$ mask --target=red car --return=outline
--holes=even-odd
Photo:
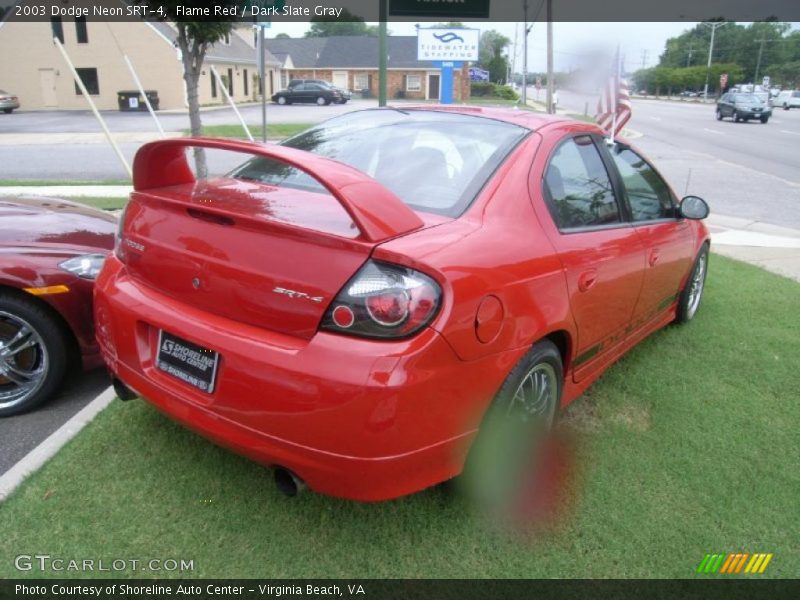
[[[113,245],[117,222],[113,215],[65,200],[45,198],[0,198],[0,417],[10,416],[30,409],[44,401],[57,389],[70,367],[89,369],[101,366],[103,362],[95,340],[92,310],[92,292],[95,278]]]
[[[383,500],[414,492],[457,475],[490,407],[523,421],[550,423],[556,411],[574,399],[616,359],[649,334],[671,322],[691,320],[701,303],[710,237],[701,221],[709,209],[699,197],[678,198],[649,162],[623,142],[609,147],[595,125],[523,111],[458,107],[401,108],[356,111],[325,122],[276,146],[210,139],[176,139],[143,145],[135,158],[134,187],[115,250],[98,278],[95,297],[98,340],[122,397],[141,396],[178,421],[218,443],[276,469],[278,487],[292,495],[303,481],[315,491],[350,499]],[[247,161],[225,177],[196,181],[186,160],[189,146],[251,154]]]

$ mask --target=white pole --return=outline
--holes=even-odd
[[[227,88],[213,65],[209,67],[214,75],[218,84],[237,116],[247,136],[251,142],[255,140],[254,139],[248,127],[238,109],[234,101],[230,95]]]
[[[161,138],[166,138],[165,133],[146,94],[142,84],[128,56],[127,55],[123,55],[125,61],[136,84],[143,98],[147,108],[156,124],[156,126],[160,134]]]
[[[617,110],[619,103],[619,93],[621,74],[621,60],[620,49],[618,45],[617,54],[616,77],[614,81],[613,97],[614,101],[614,106],[610,108],[613,110],[612,125],[610,135],[610,144],[613,145],[615,136],[617,117]]]
[[[67,64],[73,76],[75,81],[91,108],[106,136],[124,167],[130,178],[132,178],[132,171],[130,166],[113,138],[111,133],[106,125],[87,90],[59,39],[54,37],[53,39],[56,46],[59,50]]]

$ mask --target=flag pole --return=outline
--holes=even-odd
[[[616,56],[616,75],[613,88],[614,92],[614,101],[612,109],[613,111],[609,145],[613,145],[616,129],[619,98],[619,90],[621,75],[621,63],[620,48],[618,44]]]

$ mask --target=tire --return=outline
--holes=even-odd
[[[740,122],[741,118],[739,117],[738,112],[734,110],[731,116],[733,121],[733,122],[738,123]]]
[[[723,117],[720,110],[718,109],[717,109],[716,114],[716,118],[719,122],[720,121],[724,118]]]
[[[767,116],[760,118],[761,123],[764,124],[768,123],[769,117],[765,117]]]
[[[680,293],[675,322],[683,324],[692,320],[696,314],[702,300],[708,268],[708,244],[704,244],[697,256],[684,288]]]
[[[459,484],[468,496],[483,503],[496,506],[504,504],[530,471],[532,457],[547,438],[546,433],[553,427],[563,391],[563,365],[559,349],[550,340],[542,340],[532,347],[509,373],[496,395],[483,420],[477,437],[469,453]],[[550,390],[543,402],[541,411],[531,412],[532,406],[520,400],[528,392],[527,383],[537,379],[539,375],[544,375]]]
[[[6,108],[2,111],[6,114],[11,114],[14,109],[12,108]]]
[[[0,417],[6,417],[30,410],[48,399],[64,380],[67,364],[67,344],[66,335],[61,323],[43,307],[34,300],[7,293],[0,293],[0,339],[3,347],[0,351]],[[11,340],[19,340],[12,346],[6,346]]]
[[[783,105],[783,109],[786,111],[790,110],[790,105],[789,107],[788,103],[784,103]]]
[[[282,105],[284,105],[288,103],[287,99],[283,96],[279,96],[277,99],[277,104]]]
[[[316,99],[316,104],[319,106],[327,105],[329,102],[323,97],[321,96]]]

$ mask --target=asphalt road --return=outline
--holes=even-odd
[[[32,412],[7,418],[0,419],[0,476],[4,473],[110,385],[110,381],[104,369],[99,369],[85,374],[77,374],[68,380],[57,395],[48,402]]]
[[[101,128],[91,111],[30,111],[20,110],[8,115],[0,113],[0,134],[19,133],[103,133]],[[267,123],[317,123],[337,115],[357,109],[377,107],[377,100],[354,99],[342,105],[334,104],[323,106],[308,104],[279,105],[267,103]],[[102,111],[102,115],[112,133],[158,131],[149,112],[134,112]],[[238,123],[238,119],[230,107],[201,110],[203,125],[213,125]],[[165,131],[181,131],[190,127],[187,112],[159,111],[157,115]],[[238,107],[248,125],[261,125],[261,104],[251,104]]]

